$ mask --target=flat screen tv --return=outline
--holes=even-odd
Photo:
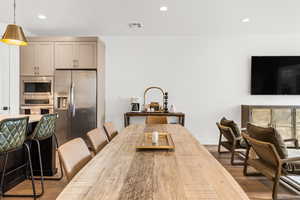
[[[251,94],[254,95],[296,95],[300,94],[300,56],[253,56],[251,63]]]

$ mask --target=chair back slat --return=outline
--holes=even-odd
[[[146,124],[166,124],[168,123],[167,118],[166,116],[147,116],[146,119]]]
[[[88,148],[86,144],[82,138],[76,138],[69,141],[62,145],[58,148],[58,154],[62,163],[65,172],[68,180],[70,181],[80,170],[83,167],[90,161],[92,157]]]
[[[234,139],[234,137],[235,137],[233,132],[231,128],[229,127],[224,126],[217,122],[217,124],[216,122],[218,128],[220,132],[228,141],[228,142],[233,143]]]
[[[103,126],[107,136],[108,140],[111,141],[118,133],[118,132],[113,123],[111,122],[105,122]]]
[[[265,142],[260,141],[252,138],[249,136],[245,134],[243,134],[243,136],[248,142],[251,146],[261,161],[265,163],[274,167],[278,167],[280,162],[280,158],[273,144]]]
[[[13,118],[7,119],[0,121],[0,152],[6,152],[17,148],[23,145],[24,142],[26,138],[26,134],[29,117],[24,117],[20,118]]]
[[[96,154],[103,148],[107,145],[108,141],[105,136],[104,130],[99,128],[97,128],[92,130],[87,133],[87,137],[91,145],[93,152]]]

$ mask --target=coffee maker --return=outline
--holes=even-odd
[[[131,112],[140,112],[140,97],[132,97],[131,100]]]

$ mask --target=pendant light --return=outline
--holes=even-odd
[[[16,0],[14,0],[14,19],[13,24],[8,24],[6,28],[6,30],[3,35],[1,41],[7,44],[10,44],[20,46],[26,46],[27,44],[27,40],[25,36],[21,26],[16,25]]]

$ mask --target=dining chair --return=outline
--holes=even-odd
[[[60,158],[68,181],[70,181],[78,172],[83,167],[91,160],[92,156],[86,144],[82,138],[75,138],[65,143],[58,148],[58,154]]]
[[[1,179],[1,197],[18,197],[22,198],[27,197],[33,197],[35,200],[37,197],[36,190],[33,175],[32,158],[31,160],[30,149],[29,145],[25,142],[27,130],[28,123],[29,117],[24,117],[22,118],[15,118],[7,119],[0,121],[0,154],[5,156],[4,160]],[[26,168],[29,164],[29,168],[31,180],[33,194],[4,194],[4,181],[6,175],[15,172],[13,171],[7,171],[6,167],[7,165],[9,153],[24,148],[27,156],[25,164],[24,164],[19,167],[24,167]],[[42,166],[40,162],[40,167],[42,170]],[[27,170],[25,171],[26,175],[27,175]]]
[[[168,124],[167,117],[165,116],[147,116],[146,119],[146,124]]]
[[[105,133],[103,129],[99,128],[95,128],[87,133],[87,138],[91,145],[92,151],[93,151],[95,155],[99,152],[108,144],[108,140],[105,137]]]
[[[103,126],[106,133],[106,135],[109,141],[111,141],[118,133],[118,132],[115,127],[113,123],[111,122],[105,122]]]
[[[244,165],[244,162],[235,162],[235,155],[237,155],[242,158],[246,157],[245,156],[245,154],[246,146],[241,142],[242,140],[242,136],[239,136],[235,135],[231,127],[225,126],[217,122],[216,124],[218,128],[220,133],[219,138],[218,149],[218,153],[223,153],[230,152],[231,154],[231,165]],[[221,151],[221,147],[223,147],[229,151]],[[226,139],[224,140],[223,141],[223,136]]]
[[[300,162],[300,157],[282,158],[278,152],[278,148],[270,142],[266,142],[252,138],[248,134],[242,133],[242,135],[248,143],[249,147],[247,151],[244,167],[244,176],[254,175],[258,175],[258,173],[248,173],[248,166],[252,167],[265,176],[269,179],[273,181],[272,198],[274,200],[278,200],[278,189],[280,178],[289,174],[289,170],[288,168],[289,164],[293,164],[295,162]],[[253,149],[256,155],[255,157],[249,157],[249,151],[250,147]],[[293,196],[291,197],[285,197],[285,199],[300,199],[300,196]]]

